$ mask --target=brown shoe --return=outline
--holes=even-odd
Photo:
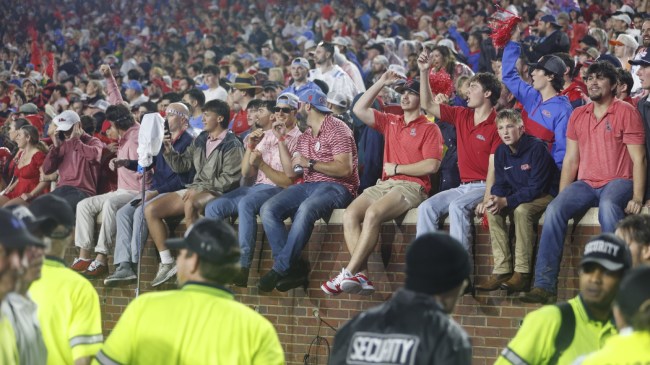
[[[491,291],[496,290],[500,288],[502,284],[511,278],[513,274],[511,273],[506,273],[504,274],[494,274],[489,276],[488,280],[482,283],[475,286],[475,289],[481,291]]]
[[[515,292],[527,292],[530,290],[531,274],[527,273],[523,273],[515,272],[510,279],[502,284],[502,288],[508,291],[508,295]]]
[[[531,291],[520,296],[519,300],[526,303],[530,303],[551,304],[557,302],[557,296],[555,293],[549,292],[543,289],[535,287]]]

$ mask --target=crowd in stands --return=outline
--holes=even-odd
[[[472,218],[481,215],[489,228],[494,259],[494,273],[485,281],[468,285],[466,291],[507,289],[525,302],[547,304],[556,302],[559,269],[569,220],[596,206],[603,234],[615,232],[626,215],[638,215],[650,202],[647,156],[650,151],[650,18],[645,0],[526,2],[447,2],[412,0],[316,1],[101,1],[55,2],[8,0],[0,25],[0,207],[29,205],[41,195],[62,198],[74,212],[74,244],[80,251],[70,268],[91,279],[103,279],[108,286],[134,281],[142,243],[150,236],[159,253],[160,266],[151,286],[157,286],[177,275],[176,259],[167,243],[171,227],[183,218],[188,229],[203,216],[220,221],[238,217],[239,271],[228,283],[247,288],[259,217],[273,253],[273,267],[256,283],[261,292],[285,291],[307,284],[311,264],[300,256],[316,221],[329,216],[334,209],[344,209],[344,237],[351,261],[321,287],[324,293],[370,295],[376,290],[366,263],[379,238],[380,224],[417,208],[417,237],[439,230],[444,217],[449,216],[450,234],[470,253],[473,247]],[[139,166],[139,136],[145,120],[164,127],[163,146],[148,167]],[[520,16],[503,48],[494,45],[490,18]],[[650,259],[645,241],[618,232],[629,243],[636,264]],[[532,255],[537,235],[533,227],[546,212],[535,264]],[[506,221],[515,224],[515,252],[511,254]],[[618,273],[630,265],[602,269]],[[519,348],[510,351],[530,363]]]

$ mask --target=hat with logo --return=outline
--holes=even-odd
[[[141,94],[143,91],[142,85],[136,80],[131,80],[126,83],[123,84],[124,89],[132,89],[136,91],[137,93]]]
[[[308,70],[310,69],[310,65],[308,60],[307,59],[302,57],[300,57],[293,59],[293,61],[291,62],[291,66],[301,66],[307,69]]]
[[[54,118],[53,122],[57,127],[56,131],[67,131],[71,129],[73,125],[80,122],[80,118],[78,114],[71,110],[66,110],[61,113]]]
[[[619,290],[615,301],[625,318],[631,318],[640,310],[647,311],[647,308],[650,307],[650,282],[650,266],[640,266],[629,271],[620,283]]]
[[[6,248],[15,249],[20,249],[34,245],[42,246],[42,242],[36,237],[29,232],[28,228],[23,220],[16,216],[9,210],[4,208],[0,208],[0,232],[3,232],[0,236],[0,244]]]
[[[330,91],[327,96],[327,102],[328,102],[342,108],[346,109],[350,106],[350,102],[347,97],[343,94],[339,92],[335,91]]]
[[[634,38],[634,37],[628,34],[619,34],[617,38],[609,41],[610,46],[611,45],[618,46],[626,46],[634,49],[638,48],[639,44],[638,43]]]
[[[37,114],[38,112],[38,108],[35,104],[31,103],[25,103],[27,104],[23,104],[19,109],[19,113],[30,114]]]
[[[298,96],[292,93],[286,92],[288,93],[283,93],[279,95],[276,101],[276,106],[286,105],[287,106],[294,109],[298,109],[299,104],[299,100]]]
[[[318,90],[313,89],[309,89],[301,94],[299,99],[302,102],[310,104],[318,110],[324,113],[329,113],[333,112],[326,106],[327,99],[326,95],[322,92]]]
[[[628,26],[631,25],[631,19],[629,15],[625,13],[620,14],[614,15],[610,18],[614,20],[618,20],[622,21],[628,25]]]
[[[584,252],[580,264],[581,266],[590,263],[595,263],[600,265],[610,271],[626,270],[631,267],[631,255],[625,242],[620,238],[611,233],[604,233],[592,238],[585,246]]]
[[[248,73],[239,73],[236,77],[233,83],[228,84],[233,88],[240,90],[256,89],[261,87],[256,85],[256,81],[255,77]]]
[[[538,62],[534,63],[527,63],[533,69],[542,69],[554,74],[562,76],[566,71],[566,64],[562,60],[562,59],[557,56],[553,55],[545,55],[540,58]]]
[[[236,233],[233,228],[229,224],[222,220],[217,220],[206,218],[202,218],[192,225],[183,238],[168,239],[165,243],[169,248],[176,249],[187,249],[193,251],[203,260],[216,264],[234,264],[238,262],[240,257],[240,251]]]
[[[405,287],[410,290],[427,294],[437,294],[446,292],[460,285],[465,279],[469,278],[471,267],[468,253],[459,241],[447,234],[437,232],[425,234],[415,239],[408,248],[406,255],[406,274]]]
[[[635,60],[628,60],[629,64],[634,65],[650,66],[650,52],[644,51],[646,52],[639,52],[638,56],[636,57],[641,56],[638,58],[633,59]]]
[[[420,95],[420,82],[412,79],[413,80],[407,80],[406,82],[402,83],[395,87],[396,91],[401,94],[408,90],[417,95]]]
[[[48,219],[34,216],[34,215],[26,206],[18,205],[13,205],[5,208],[11,211],[13,215],[22,221],[30,232],[35,234],[39,232],[47,231],[53,225]],[[41,240],[39,243],[35,244],[36,246],[45,247],[45,245]]]

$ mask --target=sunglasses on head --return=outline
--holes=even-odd
[[[277,113],[282,112],[286,114],[290,113],[292,110],[291,108],[287,107],[275,107],[274,111]]]

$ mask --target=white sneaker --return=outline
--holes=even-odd
[[[375,292],[375,288],[373,284],[363,273],[358,273],[353,276],[345,278],[341,281],[340,286],[343,292],[367,296],[372,294]]]

